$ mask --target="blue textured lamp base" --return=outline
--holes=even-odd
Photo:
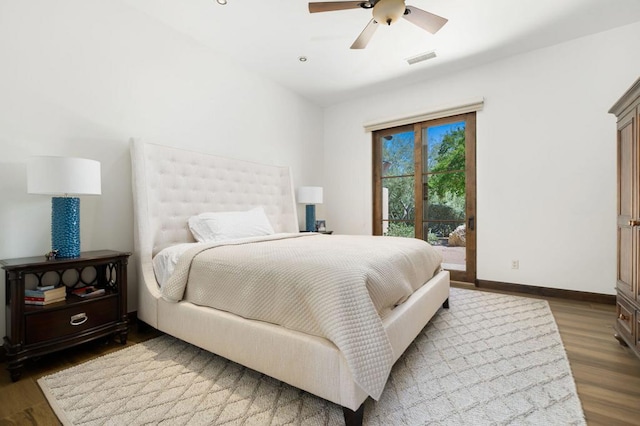
[[[306,205],[306,231],[311,232],[315,232],[315,221],[316,223],[315,214],[315,205],[311,204],[312,205]]]
[[[75,258],[80,256],[80,199],[76,197],[52,197],[52,204],[51,242],[52,250],[57,250],[57,258]]]

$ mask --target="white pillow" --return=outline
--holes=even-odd
[[[199,244],[197,243],[183,243],[174,246],[170,246],[160,251],[157,255],[153,257],[153,267],[156,279],[160,287],[161,287],[169,280],[181,255],[189,249]]]
[[[215,212],[203,213],[189,218],[188,223],[190,229],[197,242],[218,242],[233,239],[267,235],[270,235],[275,233],[262,207],[257,207],[248,211],[224,212]]]

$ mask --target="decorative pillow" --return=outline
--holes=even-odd
[[[190,229],[196,241],[201,242],[217,242],[234,239],[266,235],[270,235],[275,233],[264,211],[263,207],[259,207],[246,211],[224,212],[215,212],[203,213],[189,218],[188,223]]]

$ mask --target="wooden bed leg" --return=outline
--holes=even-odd
[[[445,309],[449,309],[449,298],[447,298],[444,302],[442,306]]]
[[[364,401],[359,408],[355,411],[352,410],[346,407],[343,407],[343,412],[346,426],[362,426],[363,422],[364,408]]]

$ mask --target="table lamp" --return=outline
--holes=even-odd
[[[315,232],[315,204],[322,204],[323,200],[323,187],[299,187],[297,191],[297,202],[300,204],[306,204],[306,231],[311,232]]]
[[[35,194],[58,195],[52,198],[51,247],[58,258],[74,258],[80,256],[80,199],[75,195],[101,195],[101,185],[100,162],[93,160],[80,158],[45,156],[34,156],[29,159],[27,165],[27,185],[28,193]]]

